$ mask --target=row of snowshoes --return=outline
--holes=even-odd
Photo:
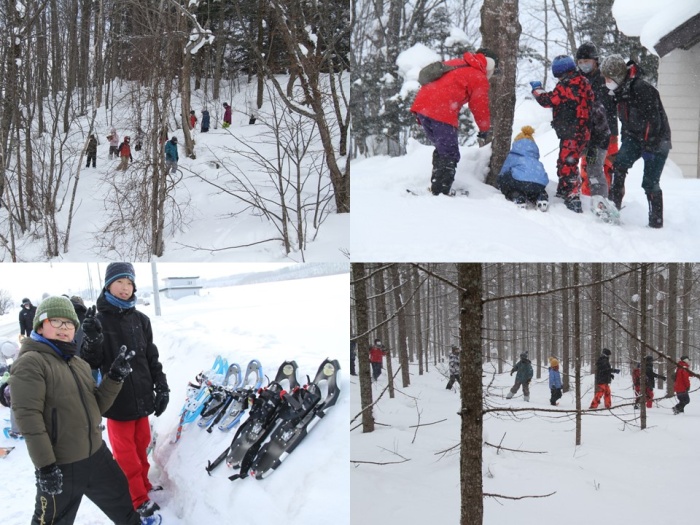
[[[238,473],[228,477],[232,480],[253,476],[257,479],[263,479],[274,471],[336,403],[340,392],[337,376],[340,366],[337,360],[325,359],[321,364],[313,380],[307,379],[307,384],[301,386],[297,380],[297,365],[295,361],[286,361],[281,365],[275,378],[266,388],[259,390],[252,400],[252,404],[247,418],[238,429],[231,443],[214,461],[209,463],[206,469],[209,474],[218,466],[225,461],[229,468],[237,469]]]

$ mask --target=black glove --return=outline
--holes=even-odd
[[[479,147],[483,147],[488,144],[492,142],[493,138],[493,136],[490,130],[489,131],[485,131],[477,133],[477,138]]]
[[[155,385],[155,402],[154,400],[155,410],[154,415],[158,417],[166,410],[169,400],[169,389],[167,384],[163,383],[159,383]]]
[[[510,376],[512,376],[514,372],[513,369],[510,373]]]
[[[59,467],[54,463],[36,470],[36,474],[37,486],[39,490],[50,495],[60,494],[62,490],[63,474]]]
[[[109,369],[107,376],[113,380],[121,383],[132,371],[130,364],[131,359],[135,356],[135,351],[127,351],[127,347],[124,345],[120,347],[120,352]]]
[[[10,405],[7,400],[5,394],[5,389],[9,387],[9,384],[6,382],[1,385],[0,386],[0,404],[10,409]]]
[[[615,377],[614,374],[611,374],[610,377],[611,381],[614,380]]]
[[[102,326],[100,321],[95,316],[97,307],[93,306],[88,309],[82,325],[83,331],[86,341],[90,344],[101,344],[103,341]]]
[[[657,376],[664,381],[666,381],[667,378],[665,377],[667,376],[659,375]]]

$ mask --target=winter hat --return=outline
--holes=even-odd
[[[134,286],[134,292],[136,291],[135,274],[134,268],[132,264],[127,262],[117,262],[115,263],[110,263],[106,269],[104,289],[107,289],[112,282],[124,277],[130,279]]]
[[[528,353],[526,352],[524,352],[520,354],[520,358],[523,359],[527,359],[528,357]]]
[[[21,304],[23,306],[28,305],[32,306],[32,304],[29,298],[23,298]]]
[[[567,55],[560,55],[555,57],[552,63],[552,73],[555,78],[559,78],[567,73],[575,70],[576,66],[573,59]]]
[[[608,356],[608,358],[611,354],[611,351],[609,349],[605,348],[604,348],[602,352],[602,354]]]
[[[79,321],[72,304],[68,298],[61,296],[51,296],[42,301],[37,308],[33,323],[33,328],[35,332],[42,324],[44,320],[54,318],[63,318],[72,321],[77,331],[79,325]]]
[[[177,144],[178,142],[178,140],[176,136],[174,136],[171,138],[171,142],[174,144]]]
[[[451,350],[454,352],[458,352],[459,350],[458,346],[454,345],[452,345]]]
[[[681,356],[680,360],[685,362],[688,363],[689,363],[690,359],[688,355],[685,355]]]
[[[559,365],[559,361],[555,358],[550,356],[549,361],[551,367],[556,367]]]
[[[499,64],[499,59],[498,55],[494,52],[486,48],[480,48],[475,52],[478,54],[483,54],[486,58],[486,72],[489,79],[498,68]]]
[[[625,61],[621,55],[615,54],[604,59],[600,67],[601,74],[605,77],[611,79],[619,85],[622,85],[627,75],[627,67]]]
[[[583,59],[593,59],[598,60],[599,58],[597,47],[591,42],[584,42],[577,50],[575,56],[576,60]]]
[[[521,128],[521,133],[520,133],[514,138],[514,142],[519,140],[526,139],[532,140],[534,141],[533,135],[535,131],[531,126],[527,125]]]

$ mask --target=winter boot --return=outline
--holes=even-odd
[[[530,397],[527,395],[524,396],[524,401],[529,402]]]
[[[577,194],[576,196],[566,198],[565,203],[566,207],[570,210],[576,213],[583,213],[580,198]]]
[[[674,415],[677,415],[679,412],[678,408],[675,406],[673,406],[672,409]]]
[[[136,510],[137,512],[142,518],[152,516],[156,511],[160,509],[158,504],[151,500],[147,500],[139,506]]]
[[[612,200],[618,210],[620,210],[622,201],[625,193],[625,189],[624,184],[625,184],[626,172],[619,172],[616,170],[614,170],[612,183],[610,187],[609,194],[609,199]]]
[[[512,190],[509,195],[509,199],[513,202],[520,208],[526,208],[527,204],[527,200],[525,195],[521,192],[517,190]]]
[[[162,522],[162,516],[159,514],[153,514],[153,515],[141,518],[141,525],[160,525]]]
[[[542,191],[538,196],[536,200],[536,205],[539,211],[546,212],[548,209],[548,203],[549,205],[548,196],[546,192],[547,191]]]
[[[654,228],[663,228],[663,201],[662,190],[646,193],[646,194],[649,205],[649,227]]]
[[[509,391],[506,396],[506,399],[511,399],[513,396],[513,392]]]
[[[433,173],[431,181],[431,192],[435,195],[443,194],[446,195],[450,195],[451,187],[454,181],[456,171],[457,161],[446,157],[434,154],[433,157]]]

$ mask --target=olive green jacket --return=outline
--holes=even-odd
[[[12,367],[9,381],[12,399],[12,407],[17,423],[25,438],[28,451],[33,464],[38,468],[55,463],[64,465],[88,458],[99,450],[103,442],[100,427],[102,414],[111,406],[121,388],[121,384],[107,377],[97,387],[89,365],[82,359],[76,356],[66,360],[47,344],[28,338],[23,343],[17,358]]]

